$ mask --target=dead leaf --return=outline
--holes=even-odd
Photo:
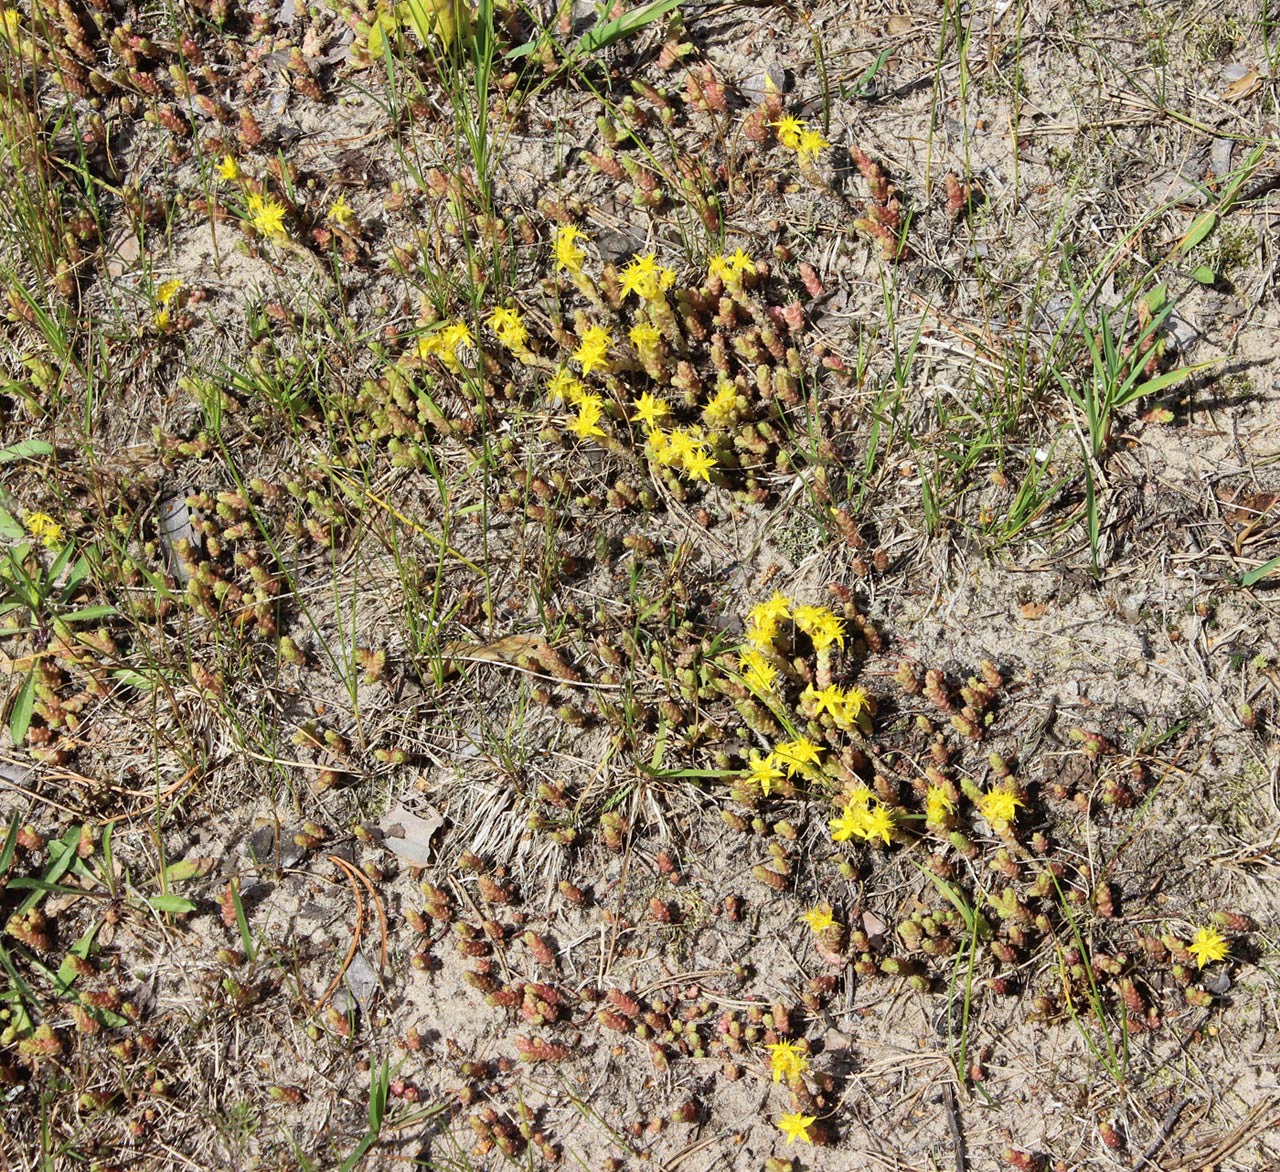
[[[1233,102],[1239,102],[1253,93],[1261,86],[1261,78],[1256,68],[1250,68],[1245,74],[1234,81],[1224,90],[1220,96],[1222,101]]]
[[[397,803],[386,812],[378,824],[384,835],[383,844],[413,866],[427,866],[431,860],[431,839],[444,823],[444,816],[429,806],[425,817],[408,811],[401,803]]]
[[[512,635],[487,644],[478,644],[454,640],[442,649],[446,670],[450,675],[459,670],[461,662],[476,661],[520,666],[531,657],[539,661],[551,648],[545,638],[535,635]]]

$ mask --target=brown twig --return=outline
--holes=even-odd
[[[364,906],[359,884],[356,880],[353,867],[347,874],[356,900],[356,923],[351,943],[338,972],[314,1007],[313,1012],[317,1014],[322,1010],[338,987],[353,960],[359,945],[364,923]],[[329,855],[330,861],[339,862],[337,856]]]

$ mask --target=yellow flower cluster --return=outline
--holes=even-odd
[[[63,527],[49,515],[41,512],[32,512],[25,519],[24,524],[28,532],[47,548],[53,547],[61,542],[63,535]]]
[[[801,695],[801,700],[811,705],[813,717],[821,717],[824,713],[830,715],[838,728],[847,732],[859,727],[861,717],[870,710],[870,701],[866,691],[857,687],[843,688],[832,684],[820,689],[809,685]]]
[[[740,666],[744,682],[754,692],[764,696],[769,693],[779,673],[775,664],[769,660],[764,652],[757,647],[747,646],[739,654]]]
[[[789,1083],[802,1074],[810,1067],[807,1058],[792,1042],[782,1041],[768,1046],[770,1057],[770,1066],[774,1083],[785,1080]]]
[[[583,440],[595,437],[602,437],[607,433],[598,425],[604,414],[604,406],[602,396],[593,392],[588,392],[581,397],[578,404],[577,414],[567,424],[568,429]]]
[[[287,236],[283,224],[285,210],[284,206],[272,198],[250,192],[246,198],[246,209],[250,226],[263,237]]]
[[[710,481],[710,473],[715,467],[715,460],[710,451],[710,444],[703,437],[699,429],[679,428],[668,430],[655,428],[648,434],[648,442],[656,462],[663,467],[679,467],[686,475],[696,480]]]
[[[726,288],[736,292],[742,288],[745,276],[750,275],[754,276],[757,272],[756,266],[748,254],[739,247],[728,257],[718,254],[712,256],[707,267],[710,277],[718,277]]]
[[[155,293],[155,301],[158,308],[153,316],[153,323],[157,329],[163,331],[168,329],[172,323],[172,312],[169,305],[178,295],[182,286],[181,280],[175,278],[164,282],[157,287]]]
[[[510,308],[498,307],[491,312],[487,320],[499,343],[512,352],[521,353],[527,350],[528,331],[518,310]]]
[[[702,418],[708,427],[720,430],[726,430],[733,424],[740,409],[738,389],[733,383],[726,380],[720,383],[715,394],[702,411]]]
[[[756,604],[748,613],[748,624],[745,636],[747,643],[760,650],[771,650],[778,634],[781,623],[791,617],[791,600],[778,590],[769,600]]]
[[[599,425],[604,415],[604,399],[600,394],[588,390],[580,381],[565,370],[560,368],[548,383],[547,390],[549,397],[555,402],[566,403],[576,408],[576,413],[567,424],[567,429],[581,439],[585,439],[602,436],[606,434]]]
[[[584,238],[583,233],[575,227],[566,225],[557,227],[553,241],[554,254],[557,271],[566,271],[573,275],[581,273],[585,252],[579,247],[577,241]]]
[[[801,914],[798,919],[807,925],[813,933],[820,934],[830,929],[839,927],[838,922],[834,919],[830,905],[825,903],[816,906]]]
[[[803,736],[793,740],[779,744],[767,755],[751,753],[748,760],[747,780],[759,786],[764,797],[770,796],[773,786],[785,778],[789,779],[811,766],[815,766],[820,762],[822,748]]]
[[[925,803],[926,827],[936,833],[947,833],[951,828],[951,818],[956,808],[955,803],[946,791],[938,785],[929,785],[926,792]]]
[[[830,147],[831,143],[823,137],[821,133],[807,125],[803,120],[788,115],[771,124],[775,129],[778,141],[782,146],[795,152],[802,163],[815,161],[820,150]]]
[[[838,817],[829,820],[829,827],[834,841],[841,842],[854,837],[866,841],[880,840],[886,845],[891,841],[895,827],[893,811],[878,800],[867,786],[859,786],[848,795],[841,813]]]
[[[822,748],[807,738],[802,736],[796,739],[776,745],[771,756],[784,766],[788,777],[794,777],[796,773],[812,765],[817,765],[820,760]]]
[[[419,357],[425,360],[434,357],[447,369],[455,373],[462,372],[462,359],[461,350],[474,346],[474,341],[470,328],[463,322],[455,320],[446,323],[438,329],[420,338],[417,347]]]
[[[810,637],[816,651],[822,652],[835,643],[843,648],[844,642],[843,622],[831,611],[826,607],[801,605],[795,608],[792,616],[797,627]]]
[[[599,325],[586,326],[582,333],[580,344],[573,354],[573,358],[580,364],[584,378],[596,369],[609,369],[608,350],[612,340],[612,334],[609,328]]]
[[[654,254],[640,254],[633,258],[619,273],[620,283],[624,297],[633,293],[644,302],[653,302],[658,300],[666,290],[670,289],[675,282],[676,274],[672,269],[659,265]]]
[[[1014,791],[1008,788],[996,788],[981,794],[975,801],[976,809],[995,831],[1000,832],[1008,828],[1015,818],[1017,808],[1024,804]]]

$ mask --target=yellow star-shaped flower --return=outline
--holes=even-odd
[[[592,325],[584,329],[579,347],[574,351],[573,357],[580,365],[584,376],[589,375],[594,369],[607,367],[609,363],[607,354],[611,339],[611,331],[606,326]]]
[[[284,206],[276,200],[251,192],[246,199],[249,224],[262,236],[268,237],[286,234],[283,225],[285,210]]]
[[[565,270],[573,274],[581,272],[585,254],[577,245],[577,241],[584,238],[583,233],[574,226],[564,225],[557,228],[554,235],[553,246],[557,271]]]
[[[581,439],[586,439],[597,436],[604,436],[605,432],[599,426],[599,422],[603,415],[603,403],[599,396],[589,394],[583,396],[578,404],[578,414],[568,424],[568,429]]]
[[[1196,933],[1188,947],[1188,951],[1197,959],[1198,967],[1202,968],[1209,962],[1224,960],[1228,955],[1229,949],[1228,943],[1216,930],[1209,928],[1201,928]]]
[[[810,637],[816,650],[821,651],[837,642],[842,648],[844,644],[843,622],[825,606],[796,606],[793,615],[796,626]]]
[[[803,121],[792,116],[786,115],[771,124],[775,129],[779,143],[785,147],[792,150],[798,149],[801,134],[805,131],[805,125]]]
[[[658,328],[647,322],[639,322],[632,326],[628,333],[629,339],[638,350],[651,346],[656,346],[662,336]]]
[[[818,131],[806,128],[800,132],[795,150],[802,161],[806,159],[815,160],[820,150],[830,147],[831,143],[822,136]]]
[[[975,804],[980,814],[995,830],[999,831],[1007,827],[1016,817],[1016,810],[1024,804],[1013,790],[1005,788],[999,788],[988,791],[977,798]]]
[[[788,1147],[796,1139],[800,1139],[807,1143],[811,1142],[808,1136],[808,1130],[817,1120],[817,1116],[804,1116],[797,1112],[784,1115],[778,1122],[778,1127],[786,1137]]]
[[[770,1065],[774,1083],[785,1079],[789,1082],[793,1078],[798,1076],[808,1069],[808,1060],[796,1047],[794,1043],[783,1041],[767,1046],[770,1053]]]
[[[839,926],[832,913],[830,905],[822,904],[816,906],[801,914],[798,919],[803,922],[816,934],[820,933]]]
[[[715,459],[701,444],[685,453],[682,459],[682,467],[686,474],[692,479],[710,483],[710,474],[715,466]]]
[[[24,519],[24,524],[29,533],[48,549],[61,542],[63,532],[62,526],[46,513],[38,512],[32,512]]]
[[[670,407],[666,402],[646,391],[637,397],[633,405],[633,419],[640,421],[649,431],[658,427],[661,420],[670,414]]]
[[[326,218],[342,229],[350,231],[358,225],[358,220],[354,212],[346,202],[344,193],[340,193],[338,197],[327,211]]]
[[[777,745],[774,750],[776,757],[786,768],[788,777],[792,777],[806,766],[816,764],[820,759],[822,749],[804,736],[794,740]]]
[[[773,753],[763,756],[753,753],[749,760],[748,779],[759,785],[764,796],[770,796],[772,786],[783,778],[784,774]]]
[[[510,350],[521,349],[525,347],[528,335],[521,314],[515,308],[497,307],[489,314],[488,323],[501,345]]]

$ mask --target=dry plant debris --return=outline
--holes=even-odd
[[[0,356],[0,899],[0,1154],[12,1168],[700,1168],[1277,1168],[1276,847],[1274,441],[1276,32],[1266,14],[929,6],[906,13],[653,3],[536,8],[501,0],[325,2],[28,0],[0,8],[0,268],[7,344]]]

